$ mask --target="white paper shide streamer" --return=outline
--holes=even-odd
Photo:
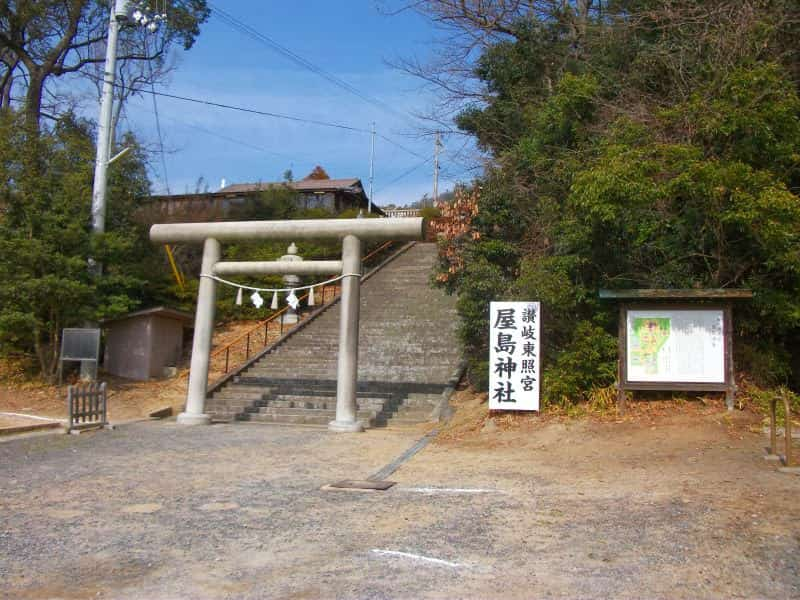
[[[273,294],[270,308],[276,311],[279,307],[278,293],[281,292],[287,293],[286,302],[292,309],[296,310],[300,304],[300,300],[295,292],[303,290],[309,290],[307,304],[309,306],[315,306],[315,300],[314,287],[324,287],[324,286],[341,280],[347,277],[361,277],[361,273],[346,273],[329,280],[295,288],[262,288],[240,284],[209,274],[201,274],[200,277],[205,277],[226,285],[232,286],[237,288],[237,293],[235,303],[238,307],[242,305],[243,297],[243,290],[252,290],[253,292],[250,296],[251,301],[256,308],[260,308],[264,303],[264,299],[259,292],[270,292]]]
[[[294,310],[296,310],[299,304],[299,301],[293,289],[289,294],[286,299],[287,304]]]

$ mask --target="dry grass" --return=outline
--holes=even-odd
[[[25,358],[5,358],[0,361],[0,412],[24,413],[62,419],[67,417],[66,400],[68,380],[64,385],[53,385],[31,375],[35,365]],[[171,406],[176,413],[183,409],[188,379],[186,365],[182,365],[177,377],[140,382],[121,378],[101,373],[100,378],[108,384],[109,420],[114,421],[123,421],[143,418],[156,409]],[[213,347],[221,347],[255,325],[257,321],[240,321],[220,327],[215,333]],[[231,366],[244,361],[243,352],[237,351],[231,356]],[[211,382],[223,375],[223,365],[210,373]]]
[[[652,427],[684,418],[713,419],[731,428],[759,429],[760,416],[758,412],[747,408],[729,413],[726,408],[723,394],[696,396],[661,394],[629,399],[625,413],[620,414],[616,406],[616,390],[611,386],[592,391],[589,402],[579,404],[569,408],[548,407],[540,413],[530,412],[490,411],[488,407],[488,394],[475,392],[468,388],[458,390],[449,401],[455,410],[453,418],[442,427],[436,442],[443,444],[482,440],[483,445],[493,436],[483,430],[490,418],[494,425],[486,429],[494,430],[499,434],[490,445],[504,445],[503,434],[522,434],[533,433],[556,421],[567,425],[578,422],[592,423],[627,424],[635,426]]]

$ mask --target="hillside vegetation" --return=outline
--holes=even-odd
[[[460,10],[445,2],[426,2],[428,14],[462,33],[484,40],[463,91],[456,90],[452,62],[448,90],[467,105],[455,118],[459,129],[473,136],[489,158],[484,174],[459,196],[474,198],[478,208],[468,227],[449,237],[444,247],[440,283],[458,294],[463,338],[471,358],[471,379],[479,387],[486,387],[488,302],[497,299],[539,299],[543,304],[544,396],[548,403],[570,404],[615,379],[617,306],[598,300],[599,288],[751,288],[756,297],[735,307],[736,365],[761,385],[798,384],[798,366],[791,356],[800,338],[800,98],[798,94],[800,8],[794,1],[635,1],[613,2],[462,3]]]

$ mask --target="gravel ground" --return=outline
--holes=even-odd
[[[421,438],[421,430],[373,430],[363,435],[333,434],[320,430],[239,424],[189,428],[169,422],[129,424],[118,429],[75,436],[43,436],[0,443],[0,596],[7,598],[289,598],[770,597],[800,597],[800,477],[782,473],[762,459],[763,436],[731,429],[731,424],[708,418],[698,423],[679,419],[651,427],[580,422],[571,426],[549,423],[536,432],[480,434],[468,441],[433,443],[391,476],[399,484],[387,492],[328,491],[320,488],[336,480],[366,478]]]

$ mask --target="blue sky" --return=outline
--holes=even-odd
[[[425,164],[397,182],[392,181],[433,155],[433,139],[418,136],[420,123],[372,105],[291,62],[288,58],[227,25],[213,13],[191,51],[178,51],[176,71],[158,91],[368,129],[374,120],[378,131],[419,156],[377,137],[375,157],[375,200],[379,205],[410,203],[432,189],[432,162]],[[219,188],[221,178],[231,183],[279,180],[287,168],[299,179],[320,163],[332,177],[359,177],[368,187],[370,135],[158,98],[158,105],[165,148],[169,188],[172,193],[194,192],[198,178],[203,177],[212,192]],[[367,0],[282,2],[249,0],[215,1],[223,10],[368,95],[392,106],[399,113],[425,112],[433,103],[431,92],[422,87],[420,81],[386,65],[386,60],[398,57],[429,57],[436,32],[428,21],[410,11],[390,16],[384,13],[398,3]],[[150,144],[156,144],[155,119],[150,96],[128,101],[122,126],[129,126]],[[166,184],[160,160],[153,161],[151,172],[154,193],[165,193]],[[439,182],[442,191],[453,186],[444,176]],[[442,168],[447,168],[447,146],[442,156]]]

